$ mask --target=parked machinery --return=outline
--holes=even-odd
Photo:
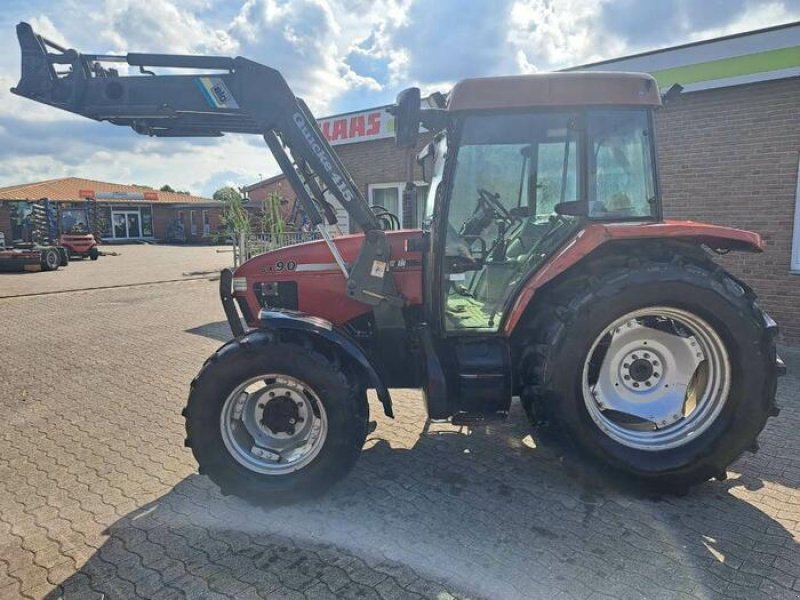
[[[187,440],[201,469],[225,491],[259,502],[293,499],[322,492],[352,468],[368,432],[367,388],[374,388],[387,416],[394,416],[390,387],[422,387],[430,417],[468,425],[505,417],[515,395],[531,416],[548,414],[588,456],[652,485],[678,492],[713,477],[724,478],[727,466],[755,442],[775,407],[776,380],[783,367],[775,352],[776,324],[760,309],[751,288],[713,262],[712,252],[764,250],[758,234],[719,226],[663,219],[652,118],[661,101],[655,80],[645,74],[561,73],[461,81],[435,108],[421,109],[419,89],[405,90],[393,110],[398,145],[415,152],[420,125],[434,136],[418,155],[431,177],[424,230],[385,231],[302,101],[295,97],[278,71],[243,58],[133,54],[122,56],[87,55],[59,47],[19,24],[23,76],[13,92],[59,108],[156,136],[218,136],[228,132],[262,135],[322,240],[265,253],[222,275],[219,293],[235,338],[212,355],[192,382],[186,417]],[[323,194],[337,198],[361,233],[332,239],[325,227],[336,219]],[[102,62],[139,67],[145,76],[121,76]],[[209,74],[173,74],[178,69],[208,70]],[[153,76],[159,66],[174,71]]]

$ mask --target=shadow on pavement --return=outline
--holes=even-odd
[[[205,337],[224,343],[231,339],[231,330],[227,321],[219,321],[210,323],[197,327],[186,330],[187,333]]]
[[[800,571],[800,552],[791,532],[751,503],[755,499],[779,504],[781,493],[753,496],[736,480],[703,484],[685,498],[646,498],[616,484],[529,429],[516,403],[508,422],[462,431],[399,417],[394,423],[381,419],[352,474],[323,498],[289,506],[255,508],[233,497],[223,497],[205,477],[193,475],[180,482],[169,494],[117,521],[108,531],[110,538],[81,569],[52,592],[48,598],[108,598],[207,597],[216,592],[230,597],[321,598],[446,598],[456,596],[499,598],[644,598],[742,598],[797,597],[792,587]]]

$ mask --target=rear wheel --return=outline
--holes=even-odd
[[[226,493],[234,494],[256,503],[282,502],[320,494],[345,475],[358,458],[367,433],[368,409],[364,392],[334,358],[307,346],[277,340],[262,332],[255,332],[225,345],[209,360],[193,383],[186,411],[187,442],[199,464],[200,472],[208,475]]]
[[[752,448],[774,406],[776,378],[774,336],[749,290],[707,259],[654,252],[634,261],[610,255],[589,262],[542,295],[527,333],[522,366],[525,403],[536,402],[553,416],[584,452],[620,470],[645,479],[665,489],[679,491],[712,477],[723,477],[727,467],[747,448]]]

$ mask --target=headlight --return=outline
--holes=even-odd
[[[244,277],[233,277],[232,280],[232,288],[233,292],[247,292],[247,279]]]

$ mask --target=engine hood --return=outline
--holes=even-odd
[[[346,280],[324,240],[316,240],[271,251],[252,258],[234,271],[234,295],[241,307],[244,302],[249,309],[248,323],[255,328],[257,313],[263,308],[275,307],[292,309],[327,320],[335,326],[343,325],[356,318],[371,312],[373,307],[350,298],[346,290]],[[390,251],[389,271],[394,278],[397,289],[408,305],[422,304],[422,253],[405,251],[406,241],[420,236],[420,230],[399,230],[387,232]],[[334,242],[344,261],[350,265],[356,260],[364,238],[363,233],[337,237]]]
[[[266,273],[279,273],[287,271],[306,272],[341,272],[324,240],[314,240],[270,251],[255,257],[244,263],[235,271],[234,276],[249,277]],[[406,239],[420,236],[420,230],[399,230],[386,232],[391,250],[391,270],[420,267],[421,254],[411,253],[405,250]],[[351,264],[355,261],[364,238],[363,232],[334,238],[334,243],[345,262]]]

